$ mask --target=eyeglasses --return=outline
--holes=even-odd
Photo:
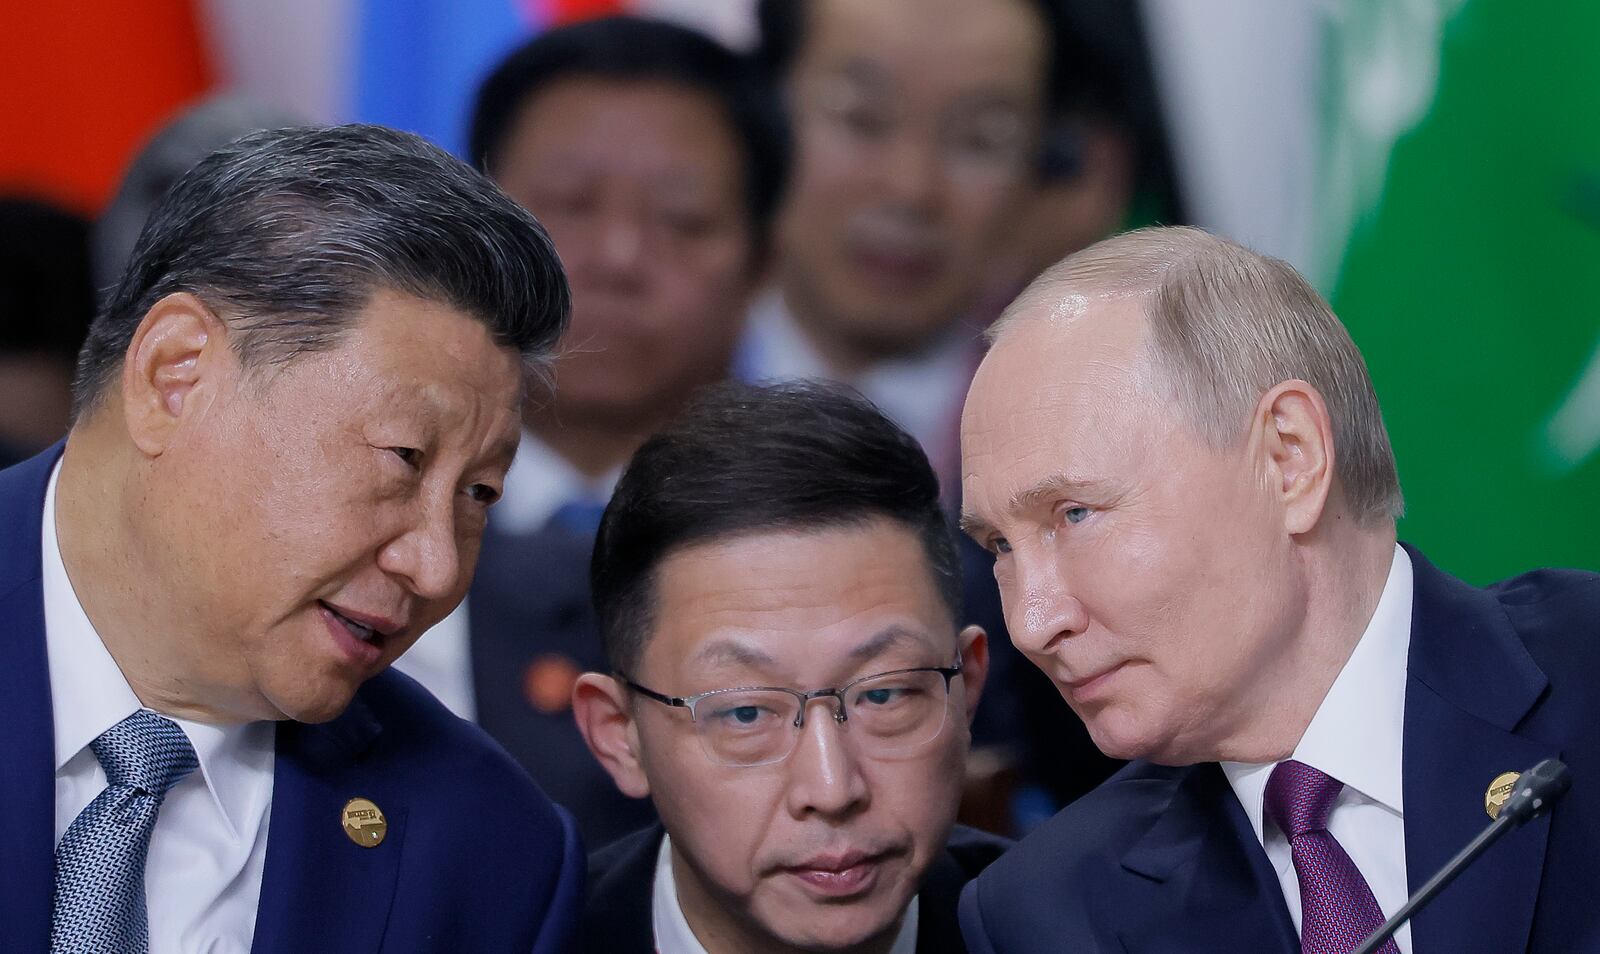
[[[781,762],[793,752],[802,732],[807,706],[816,699],[831,698],[836,704],[833,717],[838,724],[851,726],[851,737],[863,756],[886,759],[910,756],[935,741],[947,723],[951,680],[962,671],[959,658],[953,667],[922,667],[897,670],[861,677],[840,688],[815,689],[807,692],[777,687],[745,687],[714,690],[685,697],[672,697],[643,686],[618,673],[615,677],[632,690],[663,705],[687,709],[704,751],[712,761],[726,766],[751,767]]]

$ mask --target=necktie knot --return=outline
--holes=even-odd
[[[1344,785],[1339,781],[1306,764],[1287,759],[1274,769],[1267,784],[1265,796],[1265,814],[1291,841],[1309,832],[1326,830],[1333,806]]]
[[[197,767],[197,757],[185,734],[175,722],[142,708],[106,731],[89,744],[106,774],[109,785],[128,787],[160,797]]]

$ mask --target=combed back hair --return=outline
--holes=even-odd
[[[1350,336],[1323,298],[1288,264],[1193,227],[1158,227],[1137,230],[1104,240],[1047,269],[1019,297],[989,332],[996,339],[1025,311],[1036,311],[1040,302],[1131,296],[1142,297],[1150,332],[1148,340],[1152,365],[1173,390],[1173,397],[1199,433],[1212,447],[1230,447],[1240,438],[1261,395],[1282,381],[1300,378],[1318,389],[1327,404],[1334,432],[1335,470],[1345,499],[1359,520],[1391,520],[1403,514],[1403,500],[1391,446],[1366,364]]]
[[[571,293],[550,239],[538,222],[480,173],[417,136],[375,125],[271,129],[239,139],[206,157],[173,186],[138,236],[126,271],[95,320],[80,355],[74,389],[74,416],[92,409],[114,382],[136,329],[153,304],[176,291],[194,293],[227,324],[230,344],[247,370],[335,347],[375,291],[390,290],[451,306],[486,325],[500,345],[517,350],[532,370],[543,365],[568,322]]]
[[[486,78],[477,94],[469,131],[469,152],[474,164],[493,175],[499,172],[502,153],[527,105],[556,83],[577,79],[594,79],[633,83],[660,83],[699,93],[715,103],[741,149],[747,212],[756,236],[764,236],[782,195],[791,161],[790,137],[776,89],[749,60],[694,29],[636,16],[612,16],[560,27],[541,34],[508,55]]]
[[[954,626],[961,613],[959,564],[953,532],[940,504],[938,481],[919,444],[869,403],[841,386],[819,382],[800,382],[766,386],[723,384],[701,391],[674,422],[641,445],[622,475],[600,525],[591,563],[591,589],[606,658],[614,670],[634,676],[653,627],[656,571],[665,559],[687,547],[760,533],[857,527],[883,517],[917,534],[933,581]]]

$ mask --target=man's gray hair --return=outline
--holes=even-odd
[[[1392,449],[1365,362],[1348,333],[1320,295],[1288,264],[1193,227],[1159,227],[1136,230],[1102,241],[1047,269],[1022,293],[990,331],[991,340],[1003,335],[1006,327],[1041,301],[1131,296],[1144,298],[1153,366],[1172,385],[1174,397],[1204,440],[1216,448],[1235,444],[1262,394],[1284,380],[1301,379],[1318,389],[1327,404],[1334,433],[1336,475],[1345,498],[1358,520],[1371,521],[1399,518],[1404,508]]]

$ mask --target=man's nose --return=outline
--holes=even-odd
[[[788,757],[787,768],[790,776],[786,796],[790,813],[798,819],[813,814],[834,818],[846,817],[865,808],[869,801],[870,791],[858,756],[847,737],[850,728],[835,719],[841,701],[831,698],[810,700],[795,751]]]
[[[456,529],[453,499],[426,499],[418,502],[416,513],[409,526],[381,549],[378,559],[380,570],[404,580],[410,591],[425,600],[441,599],[454,593],[459,581],[462,559]],[[433,498],[447,498],[444,493]]]
[[[599,223],[594,237],[595,247],[592,252],[593,260],[601,274],[612,279],[637,277],[645,260],[647,225],[638,215],[617,211],[603,216]]]
[[[936,205],[944,173],[943,158],[936,142],[914,130],[902,127],[882,145],[883,153],[879,167],[885,195],[904,208],[925,212]]]
[[[1087,626],[1087,613],[1082,602],[1075,596],[1064,568],[1046,554],[1014,555],[1012,576],[1002,587],[1002,603],[1010,637],[1019,650],[1029,655],[1050,654],[1061,640],[1082,632]]]

